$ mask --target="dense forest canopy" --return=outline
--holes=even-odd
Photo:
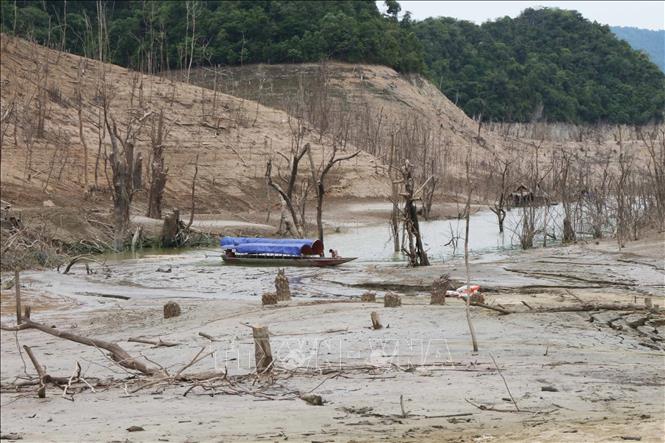
[[[415,25],[416,32],[423,45],[429,76],[449,98],[455,101],[470,115],[482,115],[485,119],[522,122],[545,117],[549,121],[581,122],[640,123],[662,119],[665,102],[665,76],[647,57],[613,35],[609,27],[590,22],[574,11],[554,9],[526,9],[521,15],[513,19],[507,17],[478,25],[448,18],[427,19]]]
[[[657,30],[642,29],[634,27],[629,27],[613,26],[610,28],[617,37],[626,41],[635,49],[640,50],[646,53],[654,64],[656,64],[665,73],[665,30]]]
[[[386,13],[382,14],[372,0],[346,1],[104,1],[29,1],[1,2],[3,32],[12,33],[58,48],[151,73],[203,65],[233,65],[257,63],[297,63],[332,59],[356,63],[383,64],[405,73],[414,72],[426,75],[468,114],[496,121],[526,121],[539,120],[594,123],[599,122],[639,124],[662,119],[665,106],[665,76],[647,57],[613,35],[608,27],[587,21],[578,12],[553,9],[527,9],[515,20],[508,17],[479,25],[450,18],[434,18],[414,22],[408,12],[400,16],[401,6],[396,0],[386,0]]]

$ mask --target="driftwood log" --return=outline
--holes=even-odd
[[[23,324],[13,327],[2,326],[2,330],[17,331],[27,329],[36,329],[47,334],[85,345],[105,350],[110,353],[110,358],[116,362],[122,367],[138,371],[146,375],[154,375],[158,373],[157,369],[149,366],[133,357],[117,344],[103,340],[86,337],[75,334],[52,327],[30,320],[29,315],[23,315]],[[26,306],[26,314],[28,310]]]
[[[516,310],[511,310],[501,307],[493,305],[489,305],[482,303],[473,303],[472,301],[471,306],[476,306],[496,311],[503,315],[525,313],[546,313],[569,312],[609,311],[647,311],[654,310],[646,306],[633,304],[618,304],[604,303],[598,304],[586,303],[578,305],[574,305],[557,307],[535,308],[520,311]]]

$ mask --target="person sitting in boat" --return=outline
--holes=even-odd
[[[330,248],[329,253],[330,253],[332,258],[339,258],[339,254],[337,250],[331,249]]]

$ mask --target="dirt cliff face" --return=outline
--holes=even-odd
[[[164,208],[189,206],[195,158],[198,154],[197,207],[201,212],[242,211],[261,211],[278,200],[273,194],[266,198],[265,172],[267,159],[273,157],[273,170],[287,167],[283,156],[289,152],[293,139],[293,121],[285,112],[246,100],[192,85],[132,72],[120,67],[48,49],[11,36],[1,35],[2,127],[2,174],[3,198],[16,206],[41,206],[43,201],[49,199],[59,206],[87,205],[110,206],[109,181],[111,172],[104,158],[112,150],[103,122],[104,100],[108,103],[109,115],[117,125],[121,135],[126,134],[130,120],[136,135],[136,149],[144,156],[143,187],[134,198],[133,213],[145,213],[150,163],[150,140],[153,117],[163,111],[167,133],[165,144],[165,162],[169,169]],[[330,195],[344,197],[379,197],[388,194],[388,181],[373,156],[364,152],[352,161],[340,164],[329,177]],[[302,143],[311,143],[316,163],[321,160],[323,151],[331,146],[331,138],[315,136],[310,129],[304,127]],[[344,148],[351,153],[356,149],[351,143]]]

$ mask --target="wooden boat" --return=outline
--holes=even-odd
[[[301,257],[295,256],[281,256],[259,255],[229,255],[225,254],[221,257],[225,263],[231,265],[260,266],[288,267],[290,266],[313,267],[322,267],[337,266],[341,264],[349,262],[356,259],[356,257],[339,257],[335,258],[329,257],[323,257],[305,256]]]
[[[336,266],[356,259],[356,257],[325,257],[323,244],[320,240],[298,239],[282,239],[239,237],[223,237],[220,241],[220,245],[224,251],[222,258],[225,264],[251,266],[267,266],[284,267],[288,266],[321,267]]]

